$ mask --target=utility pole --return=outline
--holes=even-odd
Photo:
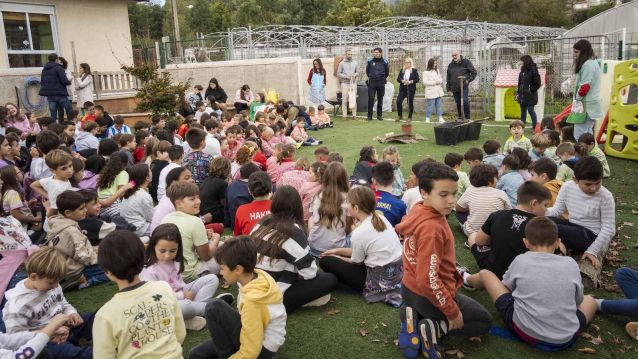
[[[181,37],[180,38],[180,33],[178,21],[177,8],[177,0],[171,0],[172,10],[172,18],[174,34],[175,41],[180,41]]]

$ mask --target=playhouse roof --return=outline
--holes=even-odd
[[[518,86],[518,79],[520,71],[519,69],[502,69],[497,71],[496,80],[495,78],[494,86],[498,88],[510,87],[514,87]],[[541,79],[541,86],[545,86],[546,73],[546,69],[538,69]]]

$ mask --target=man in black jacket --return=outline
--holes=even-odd
[[[61,62],[59,59],[57,54],[53,53],[48,56],[49,61],[44,67],[41,74],[41,87],[39,93],[40,96],[46,96],[49,107],[51,117],[54,121],[57,120],[58,108],[60,105],[64,108],[67,114],[70,114],[73,109],[70,101],[66,86],[70,85],[71,81],[67,78]],[[60,117],[59,122],[62,122],[64,119]]]
[[[377,119],[381,121],[382,119],[382,114],[383,96],[384,98],[386,80],[389,75],[389,66],[387,61],[382,57],[382,48],[375,48],[373,51],[373,58],[368,60],[366,67],[366,73],[368,77],[368,107],[367,120],[371,122],[372,118],[373,107],[376,93],[377,97]]]
[[[465,119],[470,119],[470,105],[468,95],[468,86],[475,78],[477,73],[472,63],[467,59],[463,58],[458,50],[454,50],[452,54],[453,60],[448,66],[447,71],[447,83],[446,83],[448,94],[453,95],[457,106],[458,117],[462,118],[461,105],[461,92],[463,92],[463,107]],[[463,83],[463,87],[461,87],[461,80]],[[464,79],[459,79],[459,77],[464,77]]]

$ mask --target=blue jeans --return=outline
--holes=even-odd
[[[614,314],[625,315],[634,317],[638,317],[638,271],[627,267],[623,267],[618,269],[615,274],[615,278],[617,283],[623,292],[627,299],[613,300],[603,300],[601,307],[601,312],[609,314]]]
[[[443,98],[440,97],[432,99],[427,99],[426,118],[430,118],[433,109],[434,107],[437,116],[440,117],[443,115],[442,106],[442,99]]]
[[[85,267],[83,273],[87,280],[86,284],[82,288],[88,287],[107,282],[109,282],[108,278],[102,269],[99,265],[90,265]]]
[[[532,130],[536,127],[537,121],[537,116],[535,112],[534,107],[533,105],[529,106],[528,105],[520,104],[521,114],[521,121],[526,124],[527,113],[529,113],[531,119],[532,125]]]
[[[470,119],[470,106],[468,92],[468,85],[465,85],[463,89],[463,108],[465,119]],[[453,92],[453,94],[456,104],[457,108],[458,118],[461,118],[461,93],[460,91],[458,92]]]
[[[51,116],[54,121],[62,122],[64,119],[62,118],[58,119],[58,108],[63,107],[66,112],[68,118],[70,119],[70,113],[73,111],[71,103],[68,98],[68,96],[61,96],[47,96],[47,100]]]
[[[80,326],[70,329],[68,340],[65,343],[57,344],[50,342],[46,345],[49,352],[54,359],[93,359],[93,350],[92,346],[79,347],[78,344],[81,339],[92,340],[92,329],[94,320],[95,312],[87,313],[81,315],[84,322]]]
[[[8,284],[5,292],[9,290],[14,288],[17,284],[19,282],[27,278],[28,275],[22,266],[16,270]],[[6,329],[4,322],[1,315],[0,316],[0,332],[5,333]],[[0,313],[6,304],[6,300],[4,296],[3,296],[0,302]]]

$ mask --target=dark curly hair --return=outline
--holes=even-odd
[[[100,173],[99,179],[97,183],[97,189],[103,189],[107,188],[112,185],[116,178],[121,172],[125,170],[128,159],[127,155],[123,152],[117,152],[112,154],[110,158]]]

